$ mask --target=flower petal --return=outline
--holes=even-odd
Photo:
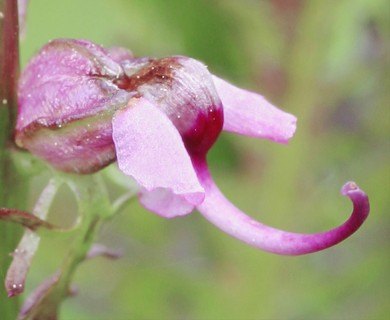
[[[199,182],[180,135],[172,123],[165,114],[147,100],[143,98],[132,98],[126,107],[116,112],[113,119],[113,138],[116,150],[118,164],[121,171],[134,178],[142,188],[140,200],[146,208],[164,217],[173,217],[190,213],[194,207],[204,200],[204,191]]]
[[[35,155],[45,160],[58,170],[75,173],[93,173],[116,160],[112,138],[111,121],[113,113],[121,107],[125,106],[133,93],[120,90],[113,82],[121,77],[123,72],[119,64],[114,61],[103,48],[90,42],[82,40],[58,39],[49,43],[42,48],[39,54],[32,59],[22,74],[19,82],[18,103],[18,112],[15,139],[17,145],[28,150]]]
[[[328,248],[337,244],[344,240],[354,233],[363,223],[367,217],[370,209],[368,197],[355,183],[351,182],[345,184],[341,191],[342,195],[349,197],[353,204],[353,211],[349,219],[343,224],[336,228],[322,233],[314,234],[304,234],[294,233],[276,229],[261,223],[248,216],[228,201],[215,184],[204,162],[197,165],[198,175],[206,191],[206,198],[197,208],[204,217],[219,228],[228,234],[254,247],[270,252],[283,255],[301,255],[319,251]]]
[[[103,48],[88,41],[78,40],[57,39],[45,45],[40,51],[29,63],[23,72],[19,81],[18,102],[19,106],[17,124],[18,130],[41,118],[48,122],[53,121],[65,123],[70,119],[81,118],[101,112],[108,109],[106,101],[112,101],[120,90],[111,82],[115,79],[119,79],[123,72],[119,64],[112,60]]]
[[[29,94],[19,98],[20,112],[18,118],[15,138],[17,145],[27,149],[35,155],[47,161],[54,167],[65,172],[88,173],[97,171],[115,160],[114,146],[112,140],[111,118],[114,111],[126,104],[130,97],[129,93],[117,90],[103,79],[89,79],[85,77],[72,77],[56,78],[52,77],[50,82],[44,82],[35,90],[31,90]]]
[[[214,83],[223,105],[224,111],[224,130],[243,135],[270,140],[281,143],[287,143],[294,133],[296,128],[296,118],[292,115],[281,110],[272,105],[262,96],[256,93],[244,90],[234,86],[223,80],[213,75]]]
[[[150,191],[145,190],[141,191],[139,199],[143,206],[149,210],[158,214],[166,218],[171,218],[188,214],[192,212],[195,207],[195,203],[200,203],[204,198],[204,193],[197,193],[193,195],[184,195],[182,196],[175,193],[170,189],[164,188],[157,188]]]

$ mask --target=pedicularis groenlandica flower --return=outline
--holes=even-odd
[[[93,173],[115,161],[122,172],[137,183],[140,201],[149,210],[168,218],[189,214],[196,208],[208,220],[227,233],[255,247],[278,254],[297,255],[318,251],[337,244],[357,230],[368,215],[369,205],[367,196],[352,181],[342,187],[342,194],[348,196],[353,202],[353,213],[345,223],[337,228],[320,234],[298,234],[274,229],[252,219],[229,202],[218,189],[209,172],[206,161],[207,153],[223,130],[253,137],[269,139],[284,144],[292,137],[296,127],[296,118],[276,108],[259,95],[236,87],[209,73],[205,65],[191,58],[180,56],[175,56],[158,59],[134,57],[129,50],[121,48],[105,49],[89,41],[58,39],[50,42],[32,59],[21,76],[19,88],[19,110],[16,129],[16,143],[59,170],[81,174]]]

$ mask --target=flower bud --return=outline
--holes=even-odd
[[[129,94],[120,89],[112,83],[114,79],[119,79],[123,74],[122,68],[100,47],[90,42],[79,40],[54,40],[43,47],[39,53],[32,60],[22,74],[19,85],[19,108],[16,129],[16,141],[17,145],[28,150],[37,156],[44,159],[56,168],[63,171],[79,173],[88,173],[96,171],[115,160],[115,151],[112,139],[111,119],[114,112],[127,103]]]

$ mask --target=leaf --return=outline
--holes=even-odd
[[[32,260],[39,245],[40,237],[35,233],[27,228],[18,246],[11,255],[13,256],[13,260],[7,272],[7,275],[5,281],[5,286],[9,297],[14,297],[22,293],[24,290],[27,274],[32,262]]]
[[[39,228],[43,228],[55,230],[64,230],[60,228],[39,218],[32,214],[28,212],[13,208],[0,208],[0,219],[9,222],[19,224],[30,229],[30,230],[34,231]]]
[[[51,276],[47,279],[39,286],[35,289],[31,295],[27,298],[19,314],[18,320],[27,319],[57,319],[57,312],[58,304],[52,303],[45,303],[48,298],[50,298],[50,294],[55,287],[59,280],[61,275],[59,272],[57,272]]]

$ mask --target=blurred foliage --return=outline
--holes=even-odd
[[[299,232],[315,232],[328,229],[344,221],[351,210],[349,201],[336,192],[346,180],[354,180],[369,194],[372,205],[371,217],[357,234],[335,248],[308,256],[287,258],[257,251],[227,236],[209,224],[196,213],[181,219],[164,220],[144,210],[136,201],[102,229],[99,241],[123,250],[124,257],[116,262],[99,259],[87,262],[78,271],[75,283],[81,290],[76,298],[67,300],[62,310],[62,319],[386,319],[390,312],[390,252],[389,248],[390,206],[390,90],[389,66],[390,13],[388,0],[347,0],[333,1],[311,0],[163,0],[70,0],[66,1],[32,0],[29,7],[27,36],[21,45],[23,63],[48,40],[61,37],[89,39],[105,46],[118,45],[131,48],[136,55],[162,56],[176,54],[192,56],[205,62],[211,71],[239,85],[262,93],[275,103],[298,117],[298,132],[288,147],[224,133],[209,155],[210,166],[220,187],[235,204],[265,223]],[[45,237],[33,267],[28,284],[30,290],[58,268],[70,240]],[[55,203],[51,219],[69,225],[75,214],[75,206],[70,192],[64,189]],[[30,197],[32,204],[47,177],[39,176],[33,180]],[[109,183],[111,195],[125,191]]]

